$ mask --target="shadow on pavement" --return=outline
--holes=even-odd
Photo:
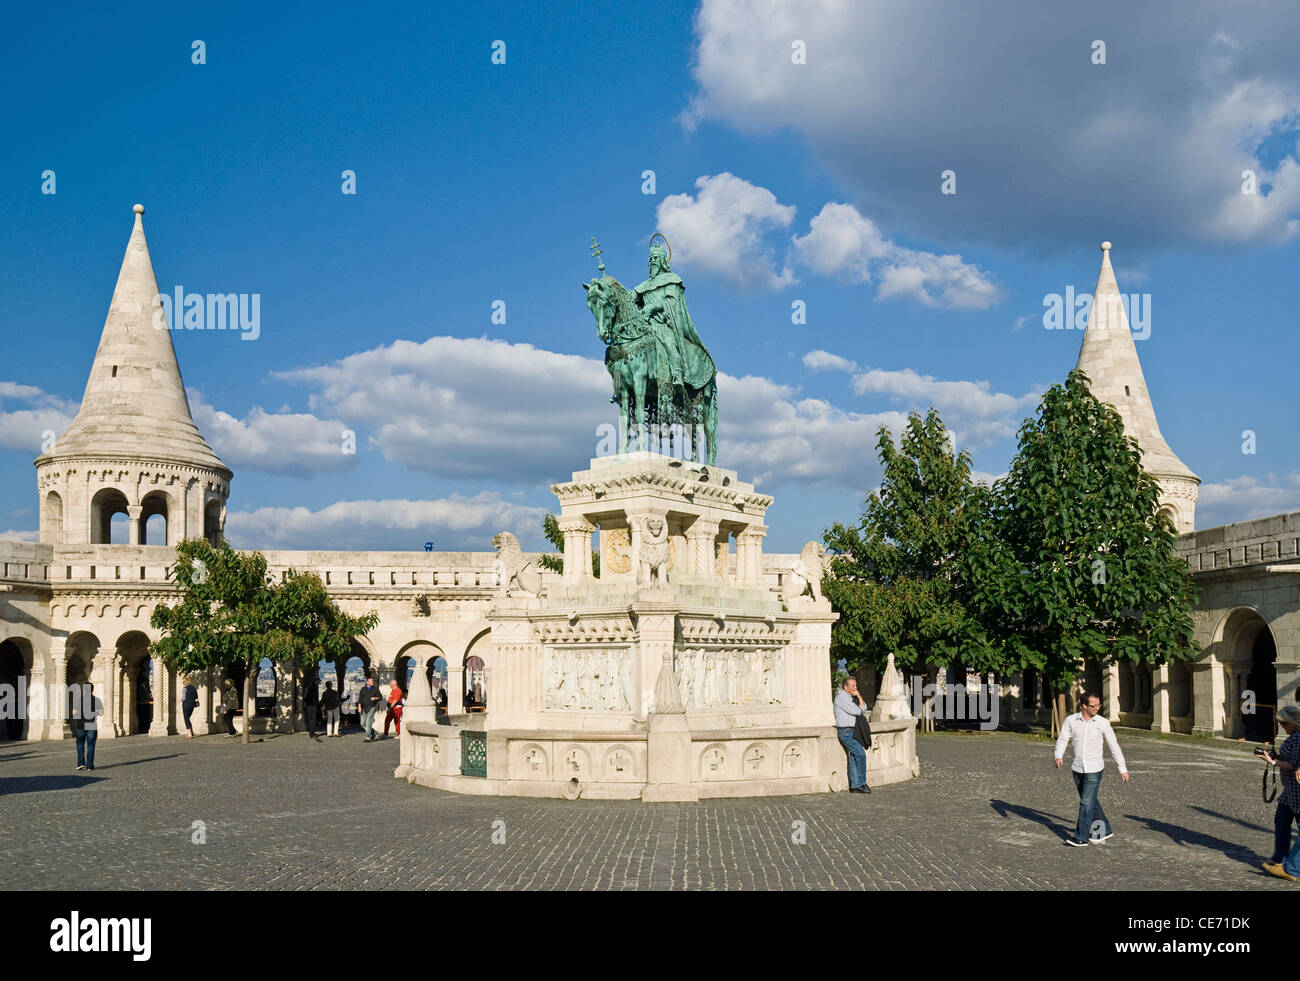
[[[1257,869],[1259,858],[1254,850],[1238,842],[1229,841],[1156,819],[1126,814],[1127,818],[1144,826],[1147,830],[1164,834],[1175,844],[1200,847],[1219,852],[1225,856]]]
[[[1261,832],[1271,835],[1273,834],[1273,828],[1259,825],[1196,805],[1188,805],[1192,809],[1204,815],[1217,818],[1234,823],[1244,828]]]
[[[174,753],[162,756],[152,757],[135,760],[124,761],[98,765],[95,769],[102,769],[117,768],[145,763],[177,758],[185,754]]]
[[[33,751],[28,750],[4,755],[0,755],[0,762],[10,761],[38,755]]]
[[[1001,817],[1016,816],[1041,825],[1056,833],[1063,839],[1073,835],[1075,828],[1067,819],[1032,808],[995,799],[988,802]]]
[[[14,794],[84,788],[105,778],[89,775],[47,775],[43,776],[0,778],[0,797]]]

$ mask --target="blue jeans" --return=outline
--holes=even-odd
[[[1291,847],[1291,827],[1300,817],[1295,814],[1284,800],[1279,799],[1275,813],[1275,842],[1271,862],[1276,863],[1282,861],[1287,855]]]
[[[1099,838],[1112,834],[1112,829],[1098,799],[1099,786],[1103,775],[1103,770],[1087,774],[1071,771],[1080,797],[1080,801],[1075,840],[1081,842],[1087,842],[1093,833],[1094,823],[1099,822],[1103,830],[1095,836]]]
[[[851,789],[864,786],[866,782],[866,752],[862,745],[854,739],[854,727],[837,727],[839,741],[848,753],[848,781]]]
[[[374,720],[378,709],[378,702],[363,711],[361,717],[361,727],[366,736],[370,738],[375,738]]]
[[[74,731],[77,754],[77,766],[84,766],[89,770],[94,770],[94,753],[97,736],[97,730],[78,729]]]
[[[1297,878],[1300,878],[1300,835],[1297,835],[1295,842],[1283,863],[1283,867],[1287,873]]]

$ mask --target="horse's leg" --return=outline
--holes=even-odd
[[[619,454],[627,453],[631,411],[629,401],[629,392],[626,384],[621,384],[618,388],[617,395],[619,406],[620,425],[619,442]]]
[[[717,397],[716,376],[709,381],[705,402],[705,426],[707,441],[707,457],[708,465],[715,465],[717,448]]]
[[[636,372],[633,379],[635,404],[634,414],[638,424],[637,450],[644,450],[648,448],[645,425],[648,414],[645,410],[647,381],[643,373]]]

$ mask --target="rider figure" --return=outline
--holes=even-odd
[[[695,329],[685,305],[683,281],[670,269],[667,249],[656,243],[649,248],[649,278],[636,287],[635,292],[638,304],[644,312],[647,322],[667,353],[672,381],[679,395],[686,384],[697,388],[713,376],[714,365]],[[662,383],[669,379],[656,379]]]

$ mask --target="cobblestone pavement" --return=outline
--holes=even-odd
[[[540,800],[463,796],[413,786],[391,777],[399,753],[396,739],[364,745],[358,736],[310,743],[304,735],[274,737],[248,747],[218,737],[102,740],[94,773],[76,772],[73,743],[0,743],[0,845],[6,889],[238,888],[247,889],[702,889],[835,888],[885,890],[1056,889],[1079,885],[1138,890],[1293,889],[1258,869],[1270,847],[1273,807],[1259,800],[1260,763],[1236,747],[1119,732],[1134,780],[1124,786],[1109,763],[1100,796],[1117,834],[1111,841],[1079,850],[1062,845],[1078,809],[1071,777],[1051,767],[1051,743],[1012,734],[942,734],[919,737],[922,778],[863,796],[842,794],[650,805],[634,802]],[[206,824],[206,844],[192,844],[194,821]]]

